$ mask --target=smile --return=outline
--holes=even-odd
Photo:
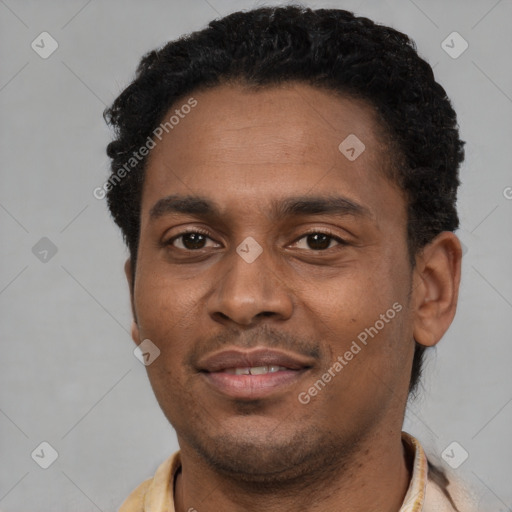
[[[199,361],[198,368],[210,389],[217,393],[229,398],[243,400],[255,400],[264,398],[291,390],[308,370],[314,365],[315,361],[309,358],[293,353],[264,348],[260,348],[247,351],[236,348],[211,354]]]
[[[224,370],[225,373],[233,374],[238,375],[260,375],[268,373],[274,373],[280,371],[287,370],[287,367],[278,366],[272,365],[274,366],[265,366],[249,367],[229,368]]]

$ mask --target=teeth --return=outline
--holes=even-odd
[[[224,370],[226,374],[227,373],[238,375],[260,375],[268,373],[274,373],[282,370],[286,370],[288,368],[274,365],[272,366],[247,367],[235,368],[231,368]]]
[[[250,374],[253,375],[259,375],[268,373],[269,369],[267,366],[261,366],[259,367],[254,367],[250,368]]]

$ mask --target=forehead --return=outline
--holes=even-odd
[[[316,196],[327,193],[340,192],[358,202],[367,202],[373,193],[373,203],[387,201],[386,194],[392,185],[383,175],[391,157],[381,139],[375,109],[364,101],[338,95],[333,92],[298,83],[288,83],[254,90],[240,85],[223,85],[194,93],[176,102],[164,118],[164,122],[174,114],[174,123],[156,144],[148,158],[143,195],[142,214],[147,214],[157,201],[166,195],[179,194],[207,196],[217,203],[260,208],[263,201],[275,199],[284,195],[301,196],[310,193]],[[189,102],[191,97],[198,103],[191,109],[181,107]]]
[[[231,84],[227,84],[204,90],[178,100],[164,118],[164,122],[183,107],[192,96],[198,104],[179,120],[175,114],[173,122],[178,122],[165,135],[166,145],[158,144],[152,152],[152,158],[158,157],[166,147],[173,152],[173,157],[177,162],[183,157],[189,162],[200,162],[206,155],[190,150],[197,147],[208,148],[208,161],[223,160],[240,155],[242,148],[245,158],[239,164],[249,164],[248,157],[260,155],[262,150],[268,155],[286,157],[285,163],[319,162],[319,149],[327,149],[327,156],[339,156],[338,143],[353,134],[364,140],[365,144],[371,150],[365,157],[373,156],[374,149],[386,154],[387,150],[378,137],[380,133],[375,108],[363,100],[342,96],[332,91],[317,88],[301,83],[291,82],[257,89]]]

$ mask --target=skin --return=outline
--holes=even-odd
[[[151,150],[142,195],[140,240],[134,283],[129,259],[124,267],[130,284],[134,320],[131,333],[136,344],[149,338],[162,352],[147,368],[149,379],[163,412],[176,430],[183,465],[175,484],[175,510],[181,512],[194,508],[200,512],[251,510],[310,511],[398,511],[410,481],[411,462],[404,452],[401,435],[415,341],[430,347],[439,341],[454,317],[460,280],[461,246],[455,234],[443,231],[417,256],[414,270],[409,263],[406,239],[406,200],[401,190],[384,175],[391,156],[382,142],[373,107],[363,102],[295,82],[251,92],[240,85],[224,85],[192,94],[199,104]],[[214,390],[197,370],[198,359],[224,347],[274,347],[310,357],[314,364],[294,382],[262,400],[236,400]],[[270,204],[296,196],[342,196],[365,207],[366,215],[324,213],[274,217]],[[298,401],[298,394],[308,390],[365,329],[374,325],[397,302],[403,307],[307,405]],[[175,194],[201,196],[217,203],[220,217],[168,212],[152,217],[150,211],[160,199]],[[365,143],[365,151],[354,161],[349,161],[337,147],[351,133]],[[249,264],[235,250],[250,235],[263,249],[257,260]],[[327,237],[323,246],[307,235],[328,231],[346,243]],[[204,239],[176,238],[186,230],[208,231]]]

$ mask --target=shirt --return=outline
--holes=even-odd
[[[453,512],[458,510],[452,506],[449,498],[445,495],[440,487],[430,478],[427,457],[419,441],[414,436],[402,431],[402,442],[413,458],[413,468],[410,483],[402,505],[398,512]],[[146,480],[135,489],[123,503],[118,512],[175,512],[174,503],[174,480],[177,472],[181,466],[180,452],[178,451],[171,456],[159,466],[153,478]],[[467,491],[457,486],[453,489],[450,482],[449,491],[460,512],[471,512],[476,509],[471,506],[472,500]]]

